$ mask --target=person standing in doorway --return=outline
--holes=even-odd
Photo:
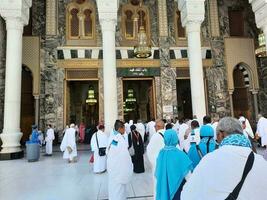
[[[79,139],[80,143],[84,143],[85,133],[85,125],[82,121],[79,126],[79,135],[80,141]]]
[[[45,137],[46,145],[46,154],[44,155],[48,156],[52,156],[53,150],[53,140],[55,139],[54,130],[51,125],[50,123],[48,126],[48,128],[46,134],[46,139]]]

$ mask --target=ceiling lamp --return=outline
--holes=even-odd
[[[267,52],[265,38],[264,33],[260,33],[262,34],[259,34],[258,39],[259,46],[255,51],[256,56],[259,57],[266,57],[267,55],[267,54],[266,50]]]
[[[147,35],[143,24],[143,18],[142,20],[143,13],[141,9],[140,11],[140,26],[139,31],[137,36],[138,42],[139,43],[135,46],[134,47],[134,56],[137,58],[147,58],[151,56],[152,55],[151,51],[151,47],[152,46],[148,45],[147,39]],[[140,1],[140,9],[142,5]]]
[[[87,100],[86,98],[86,103],[89,105],[95,105],[97,103],[97,99],[95,97],[95,92],[93,86],[89,86],[88,95]]]
[[[132,89],[128,89],[128,94],[125,101],[127,103],[135,103],[136,102],[136,98],[134,96],[134,90]]]

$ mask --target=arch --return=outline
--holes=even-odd
[[[139,4],[140,3],[136,4],[141,1],[133,1],[129,0],[127,4],[123,4],[121,7],[121,29],[122,41],[122,45],[135,45],[137,41],[138,34],[139,28],[141,24],[141,18],[142,20],[142,25],[143,25],[146,32],[147,33],[148,41],[150,41],[150,16],[148,7],[143,4],[142,3],[141,8]]]
[[[250,68],[247,64],[242,62],[242,63],[237,64],[233,69],[233,73],[232,71],[233,74],[235,70],[238,69],[242,72],[244,78],[245,86],[251,89],[253,88],[253,83],[252,78],[253,74],[251,69]],[[234,79],[234,76],[233,77]]]
[[[67,44],[70,45],[95,45],[96,43],[96,8],[95,3],[91,0],[74,0],[68,4],[66,8],[66,34]]]
[[[225,60],[227,72],[228,86],[228,91],[230,92],[234,90],[233,75],[234,68],[238,65],[239,66],[241,65],[247,71],[249,76],[250,85],[249,87],[251,91],[257,91],[259,88],[259,83],[257,70],[257,66],[255,56],[254,40],[250,38],[237,38],[229,37],[231,38],[226,38],[224,39],[225,45]]]
[[[33,86],[33,74],[31,70],[28,66],[24,65],[22,65],[22,76],[21,95],[21,119],[20,123],[21,130],[23,134],[21,142],[24,143],[29,139],[29,135],[31,134],[31,125],[35,123],[35,109],[34,105]]]

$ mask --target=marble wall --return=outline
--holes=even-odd
[[[237,8],[244,8],[244,30],[245,37],[251,37],[255,38],[255,43],[257,38],[258,30],[255,24],[255,19],[254,14],[250,5],[246,0],[235,1],[227,0],[218,0],[218,9],[219,19],[220,33],[220,37],[210,37],[209,30],[209,24],[204,21],[202,25],[202,35],[209,40],[212,52],[213,63],[212,67],[206,70],[206,76],[208,84],[208,97],[209,101],[208,104],[210,114],[214,116],[216,112],[220,117],[230,115],[230,106],[228,89],[227,82],[227,78],[225,62],[224,43],[224,37],[229,37],[230,32],[229,28],[228,7]],[[206,14],[206,20],[208,17]]]
[[[1,16],[0,18],[0,134],[2,131],[3,127],[4,109],[4,102],[5,84],[5,65],[6,47],[6,31],[4,19]]]
[[[66,39],[65,35],[66,29],[65,23],[66,23],[65,13],[66,5],[72,0],[58,0],[58,34],[55,36],[47,36],[45,33],[45,1],[33,1],[33,34],[41,37],[41,70],[40,74],[41,78],[40,107],[40,124],[43,129],[48,122],[52,124],[59,129],[63,129],[64,71],[57,67],[57,47],[66,45]],[[221,116],[230,115],[229,97],[227,88],[226,71],[224,59],[224,37],[229,36],[228,7],[245,7],[245,24],[246,36],[253,37],[257,36],[257,31],[254,20],[254,16],[250,6],[247,0],[234,1],[228,0],[218,0],[220,31],[220,37],[210,37],[209,19],[208,12],[206,12],[206,18],[202,25],[202,43],[210,45],[212,50],[213,58],[213,66],[205,70],[205,75],[207,79],[207,83],[208,103],[209,111],[212,115],[217,113]],[[158,22],[157,4],[155,0],[147,0],[143,3],[147,5],[150,11],[151,33],[151,44],[160,48],[161,70],[161,77],[155,77],[157,117],[166,117],[162,109],[164,105],[177,105],[176,92],[176,71],[168,66],[170,61],[168,49],[172,46],[176,46],[174,26],[174,17],[173,13],[177,3],[172,0],[167,0],[167,11],[168,19],[169,37],[163,38],[159,38],[158,29]],[[96,18],[97,46],[102,47],[101,28],[99,24],[97,14]],[[119,14],[118,19],[118,25],[116,31],[116,46],[120,46],[121,36],[120,28],[121,18]],[[100,94],[103,90],[102,79],[102,69],[100,69],[98,74],[99,80]],[[118,88],[119,100],[122,93],[122,82],[118,79]],[[123,115],[120,99],[118,103],[119,111],[119,118]],[[3,70],[0,63],[0,76],[4,75]],[[103,118],[103,108],[100,108],[100,118]],[[120,0],[120,4],[127,3],[129,0]],[[103,96],[99,95],[99,102],[103,102]],[[1,103],[2,101],[0,96],[0,117],[1,115]],[[3,89],[0,80],[0,91]]]
[[[259,106],[259,112],[267,117],[267,57],[263,58],[259,58],[258,61],[258,68],[259,80],[260,88],[258,96]]]

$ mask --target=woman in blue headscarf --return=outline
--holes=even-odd
[[[193,162],[194,168],[196,167],[202,158],[203,157],[208,153],[209,153],[215,150],[216,148],[216,143],[214,139],[214,129],[209,125],[203,125],[200,129],[200,137],[201,139],[199,144],[195,144],[191,145],[188,155],[192,162]]]
[[[157,180],[156,193],[156,200],[180,200],[180,195],[183,186],[185,182],[185,176],[190,173],[193,168],[192,163],[188,157],[184,152],[180,150],[176,147],[178,143],[178,138],[176,133],[173,129],[165,130],[164,136],[164,140],[165,146],[160,152],[157,159],[156,165],[155,176]]]

